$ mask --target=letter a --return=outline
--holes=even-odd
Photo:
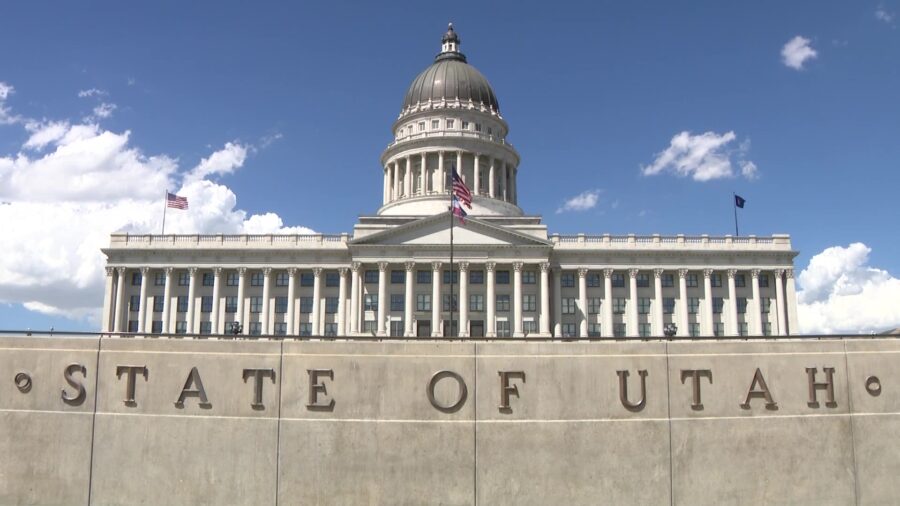
[[[762,374],[760,369],[757,368],[752,381],[744,403],[739,406],[744,409],[751,409],[750,400],[753,398],[764,398],[766,402],[765,407],[770,410],[777,410],[777,404],[773,399]]]

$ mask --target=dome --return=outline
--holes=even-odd
[[[434,63],[418,75],[411,84],[405,96],[402,108],[402,112],[419,104],[442,100],[467,102],[471,100],[475,105],[480,105],[499,113],[499,103],[493,90],[486,78],[475,68],[467,63],[465,55],[458,51],[459,39],[451,25],[442,39],[442,52],[436,56]]]

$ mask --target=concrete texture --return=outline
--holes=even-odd
[[[450,504],[792,504],[900,504],[900,339],[654,342],[303,342],[154,339],[81,339],[16,337],[0,339],[0,504]],[[121,366],[145,366],[148,374],[136,373],[133,400],[129,399],[127,372]],[[14,379],[21,371],[31,375],[31,388],[21,392]],[[816,404],[810,398],[808,368],[816,368]],[[260,375],[261,399],[257,399],[256,376],[246,370],[274,371]],[[691,370],[699,370],[700,395],[696,400]],[[833,403],[826,387],[826,368],[832,369]],[[465,384],[466,398],[448,410],[461,397],[457,379]],[[201,378],[207,400],[200,399],[196,378]],[[766,400],[760,381],[765,381],[771,400]],[[428,394],[428,384],[434,380],[433,403]],[[68,367],[75,387],[63,377]],[[183,404],[175,405],[188,383]],[[755,393],[744,405],[752,382]]]

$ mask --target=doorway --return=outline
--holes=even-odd
[[[417,331],[416,335],[419,337],[431,337],[431,324],[430,320],[417,320]]]

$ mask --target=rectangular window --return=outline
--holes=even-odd
[[[699,286],[698,275],[696,274],[688,274],[686,279],[687,281],[687,287],[690,288],[695,288]]]
[[[313,301],[313,297],[300,297],[300,313],[305,314],[310,314],[312,311]]]
[[[638,304],[639,314],[649,314],[650,310],[650,304],[651,306],[650,298],[638,298]]]
[[[499,285],[499,284],[503,284],[508,285],[510,282],[510,274],[508,270],[496,270],[496,276],[495,283]]]
[[[532,285],[536,284],[536,271],[526,270],[522,272],[522,283],[526,285]]]
[[[711,280],[711,286],[714,287],[722,287],[722,278],[721,274],[713,273],[710,278]]]
[[[364,294],[364,311],[378,311],[378,294]],[[311,298],[310,300],[310,308],[311,306]]]
[[[689,326],[689,333],[690,337],[699,337],[700,333],[700,327],[699,323],[690,323]]]
[[[761,313],[766,314],[770,312],[771,298],[767,297],[761,297],[760,302],[761,306],[760,307]]]
[[[464,130],[468,130],[469,128],[469,122],[464,120],[462,121],[461,122],[461,129]]]
[[[469,271],[469,280],[470,284],[484,284],[484,271],[478,270]]]
[[[575,302],[575,298],[562,298],[561,302],[561,306],[562,314],[575,314],[576,306]]]
[[[639,323],[638,328],[640,337],[650,337],[650,329],[651,325],[648,323]]]
[[[563,323],[561,326],[562,336],[569,338],[577,337],[576,324],[572,323]]]
[[[373,333],[377,331],[376,321],[372,320],[365,320],[363,323],[363,332],[368,333]]]
[[[724,334],[724,323],[720,322],[715,322],[714,325],[714,336],[723,336]]]
[[[163,312],[164,302],[165,301],[164,296],[153,296],[153,312]]]
[[[713,297],[713,314],[721,314],[723,311],[724,303],[724,299],[720,297]]]
[[[237,313],[238,300],[236,296],[227,296],[225,299],[225,313]]]
[[[262,327],[261,322],[251,322],[249,325],[249,334],[257,336],[262,334]]]
[[[200,323],[200,334],[203,335],[208,335],[212,333],[211,321],[203,321],[201,322]]]
[[[226,286],[239,286],[239,273],[235,272],[229,272],[226,276]]]
[[[154,276],[154,285],[157,286],[164,286],[165,284],[165,279],[166,277],[164,272],[157,272]]]
[[[537,332],[537,322],[533,320],[525,320],[522,322],[523,328],[523,332],[526,334],[532,334]]]
[[[390,320],[390,336],[395,337],[402,337],[404,333],[404,324],[403,320]]]
[[[288,298],[285,296],[275,296],[275,306],[274,310],[276,314],[283,314],[287,313],[288,305]]]
[[[648,273],[638,273],[637,278],[637,287],[642,288],[648,288],[650,285],[650,277]]]
[[[663,304],[664,314],[673,314],[675,306],[675,298],[669,297],[664,297],[663,300]]]
[[[312,322],[301,322],[299,325],[299,336],[312,336]]]
[[[448,285],[451,281],[451,276],[449,270],[445,270],[443,273],[443,283]],[[454,284],[458,284],[459,274],[458,270],[454,269],[453,272],[452,281]]]
[[[310,287],[314,286],[314,274],[311,272],[304,272],[300,274],[300,285],[303,287]],[[376,273],[376,278],[375,282],[377,283],[377,270]]]
[[[743,297],[738,297],[737,300],[737,310],[738,314],[746,314],[747,306],[747,298]]]
[[[427,311],[431,311],[431,296],[427,294],[418,294],[416,302],[416,310],[422,312]]]
[[[601,337],[602,335],[601,328],[601,324],[597,323],[588,323],[588,337]]]
[[[134,272],[132,273],[131,284],[134,286],[140,286],[142,281],[141,273],[139,272]]]
[[[471,294],[470,297],[469,306],[469,310],[475,312],[484,312],[484,299],[483,295],[477,294]]]
[[[588,273],[586,282],[588,287],[598,287],[602,286],[601,283],[601,273]]]
[[[280,272],[276,274],[275,281],[275,286],[284,287],[288,286],[289,277],[287,272]]]
[[[390,311],[404,311],[405,307],[405,298],[404,294],[390,294]]]
[[[735,286],[738,287],[745,287],[746,285],[746,279],[744,274],[736,274],[735,277]]]
[[[140,295],[131,295],[129,299],[129,311],[135,312],[139,311],[140,307]]]
[[[739,335],[742,336],[747,336],[748,334],[748,326],[747,322],[739,322]]]
[[[451,311],[450,304],[450,295],[443,295],[442,300],[442,311]],[[458,295],[454,293],[453,298],[453,311],[458,311]]]
[[[674,287],[674,275],[670,273],[666,274],[663,274],[662,279],[662,286],[666,288],[673,287]]]
[[[178,278],[178,286],[189,286],[190,280],[190,276],[189,272],[185,271],[179,273]]]
[[[252,272],[251,275],[251,286],[260,286],[260,287],[264,285],[264,277],[262,272]]]
[[[700,299],[696,297],[690,297],[688,300],[688,304],[689,314],[697,314],[699,311]]]
[[[763,335],[766,336],[771,336],[772,334],[772,329],[771,322],[763,322]]]
[[[510,297],[508,294],[496,295],[496,312],[508,312],[510,309]]]
[[[532,294],[524,294],[522,302],[522,310],[528,312],[532,312],[536,311],[536,295]]]
[[[596,297],[588,299],[588,314],[596,314],[600,313],[601,307],[601,298]]]
[[[179,313],[183,313],[187,312],[188,304],[188,296],[177,296],[177,306],[176,311]]]
[[[626,323],[614,323],[613,328],[613,336],[617,338],[624,338],[626,335]]]
[[[238,322],[225,322],[224,326],[224,330],[225,334],[239,334],[239,332],[236,332],[236,327],[239,325]]]
[[[497,337],[511,337],[510,328],[510,321],[502,321],[498,320],[495,324]]]
[[[176,321],[175,332],[177,334],[185,334],[187,331],[187,322],[184,320],[178,320],[180,321]]]
[[[482,126],[480,123],[476,123],[475,126],[475,131],[477,132],[481,132],[482,130]]]
[[[327,272],[325,275],[325,287],[339,287],[340,283],[340,272]]]
[[[439,129],[440,121],[440,120],[435,119],[431,121],[431,128],[432,130],[436,130]]]
[[[561,287],[575,287],[575,274],[571,272],[563,272],[561,275]]]
[[[128,323],[127,327],[127,331],[131,333],[134,333],[138,331],[138,321],[136,320],[129,320]]]
[[[446,128],[449,129],[453,129],[454,127],[455,122],[454,119],[447,119],[446,122]]]
[[[769,275],[767,274],[760,274],[759,277],[759,286],[762,287],[769,287]]]
[[[213,300],[212,296],[201,296],[201,313],[208,313],[212,312]]]
[[[613,298],[613,314],[624,314],[626,309],[626,298]]]
[[[153,333],[158,334],[162,332],[162,321],[160,320],[153,320],[151,326],[151,333]]]
[[[212,273],[207,272],[202,274],[202,286],[207,286],[211,287],[214,286],[214,274]]]
[[[274,334],[276,335],[280,335],[282,336],[287,334],[287,323],[285,322],[275,322],[274,325]]]
[[[625,287],[625,278],[623,273],[618,273],[614,272],[612,275],[612,285],[615,289],[617,287],[621,288]]]
[[[432,280],[432,272],[427,270],[417,270],[417,284],[431,284]]]
[[[261,313],[263,305],[263,298],[260,296],[254,296],[250,298],[250,313]]]
[[[369,284],[377,284],[379,277],[379,272],[376,270],[366,270],[364,274],[364,283]],[[306,286],[302,284],[302,274],[301,277],[301,286]]]
[[[425,130],[425,122],[423,121],[418,123],[418,132],[419,130],[421,132]]]
[[[336,322],[327,322],[324,326],[324,336],[329,337],[333,337],[337,336],[337,330],[338,326]]]
[[[338,313],[339,297],[326,297],[325,302],[325,314],[334,314]]]

